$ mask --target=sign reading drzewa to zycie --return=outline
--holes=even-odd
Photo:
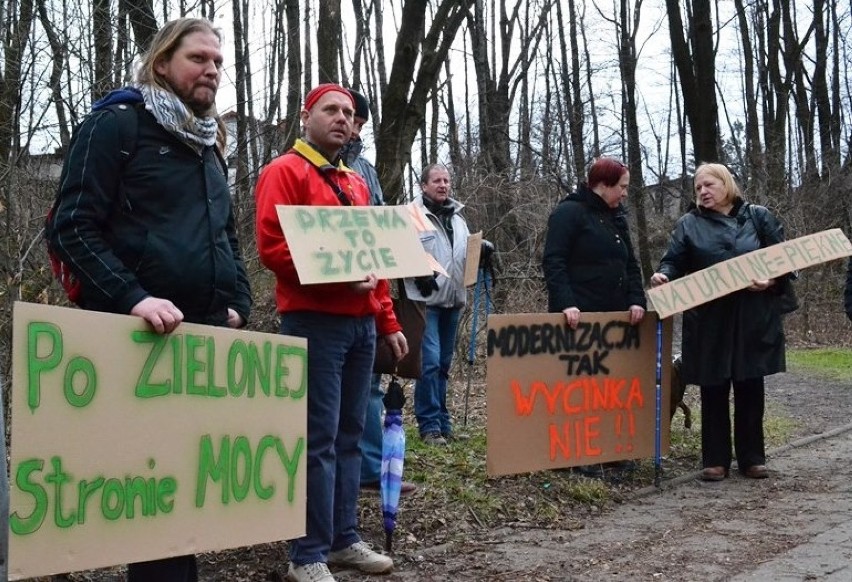
[[[405,206],[295,206],[279,205],[275,207],[301,284],[359,281],[371,273],[380,278],[392,279],[433,274],[413,222]]]
[[[157,335],[140,318],[16,302],[13,319],[12,429],[9,556],[10,580],[295,538],[305,530],[307,342],[302,338],[182,323],[171,335]]]

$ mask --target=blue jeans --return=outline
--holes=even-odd
[[[381,388],[381,374],[373,374],[363,434],[360,442],[362,459],[361,470],[361,484],[380,480],[381,471],[383,431],[382,413],[384,408],[383,399],[384,394]]]
[[[450,416],[446,403],[448,377],[453,355],[461,308],[426,307],[426,324],[422,344],[422,366],[421,377],[415,385],[414,408],[421,436],[430,433],[452,434]]]
[[[290,561],[298,565],[316,562],[326,562],[329,551],[342,549],[361,540],[357,531],[357,510],[361,457],[359,443],[363,431],[376,341],[375,317],[354,317],[312,312],[289,312],[282,314],[280,330],[282,334],[304,337],[308,342],[307,473],[306,535],[291,542],[289,548]]]

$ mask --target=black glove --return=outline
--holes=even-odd
[[[438,290],[438,286],[435,275],[429,275],[414,278],[415,285],[420,293],[424,298],[430,296],[433,292]]]
[[[495,251],[494,244],[487,240],[481,240],[481,249],[479,261],[479,267],[490,270],[493,268],[492,263],[492,257]]]
[[[499,257],[496,251],[494,244],[487,240],[483,240],[481,243],[481,248],[479,264],[479,268],[489,273],[491,277],[491,281],[496,284],[497,278],[496,274],[500,267],[499,261]]]

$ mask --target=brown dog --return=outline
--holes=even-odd
[[[673,357],[672,367],[670,402],[670,421],[673,417],[678,407],[683,411],[685,417],[684,421],[684,425],[687,429],[691,428],[692,422],[690,409],[683,400],[687,385],[682,379],[681,373],[682,361],[682,357],[680,352]]]

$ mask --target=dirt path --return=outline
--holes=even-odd
[[[385,581],[436,580],[527,580],[531,581],[627,579],[648,580],[727,580],[738,575],[763,580],[773,568],[784,568],[784,580],[852,579],[849,561],[852,548],[844,554],[831,550],[823,563],[772,562],[833,527],[852,522],[852,462],[852,425],[848,416],[852,408],[852,386],[783,373],[768,380],[768,405],[796,420],[793,443],[769,451],[770,478],[759,482],[735,475],[721,483],[702,483],[690,475],[664,482],[662,491],[641,490],[626,502],[587,520],[582,529],[575,531],[505,528],[483,532],[475,538],[398,557],[398,570]],[[339,573],[339,580],[364,579],[354,574]]]
[[[852,521],[852,497],[849,492],[852,475],[852,425],[842,433],[782,452],[771,457],[772,477],[762,482],[735,476],[721,483],[702,483],[690,477],[661,491],[640,496],[588,522],[580,532],[500,529],[455,547],[424,552],[409,571],[400,571],[395,580],[600,580],[604,579],[673,580],[719,580],[750,572],[830,528]],[[803,571],[798,579],[818,580],[839,568],[829,560],[822,572]]]

